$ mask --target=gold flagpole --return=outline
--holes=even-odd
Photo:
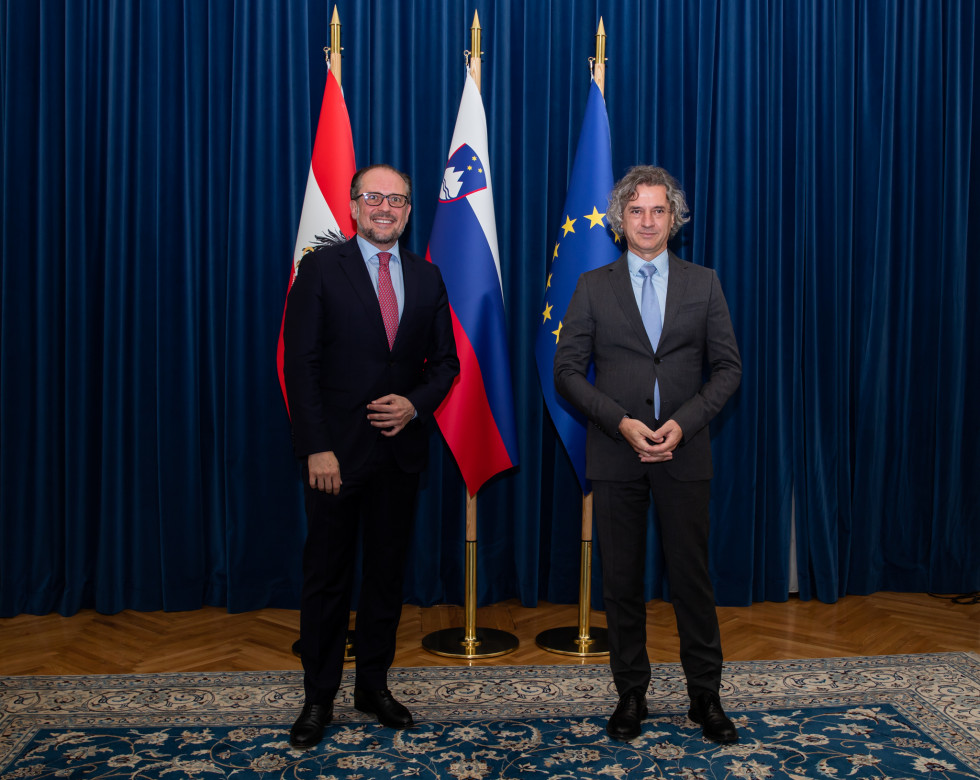
[[[590,629],[593,497],[591,493],[582,496],[582,511],[580,570],[579,617],[578,627],[562,627],[543,631],[536,636],[536,644],[544,650],[560,654],[582,657],[604,656],[609,654],[607,629],[603,628]],[[605,57],[605,31],[601,16],[596,36],[596,53],[591,76],[604,95]]]
[[[437,655],[456,658],[475,659],[499,656],[516,650],[519,644],[517,637],[505,631],[476,627],[477,581],[477,506],[476,495],[470,495],[467,490],[466,515],[466,533],[464,601],[464,629],[450,628],[433,632],[423,637],[422,644],[424,649]],[[471,45],[468,54],[468,65],[469,73],[479,90],[481,86],[481,28],[477,12],[475,12],[471,31]]]
[[[337,6],[335,5],[329,26],[330,30],[330,47],[324,47],[325,61],[329,69],[333,74],[339,86],[342,86],[341,77],[342,52],[341,39],[341,26]],[[355,652],[354,648],[355,632],[348,628],[345,646],[344,662],[349,662],[355,660]],[[297,657],[301,657],[301,644],[299,639],[292,644],[292,651]]]
[[[330,23],[330,46],[327,53],[327,64],[337,81],[338,86],[342,87],[342,71],[341,67],[342,63],[341,28],[337,6],[335,4]],[[347,635],[344,658],[345,662],[356,660],[354,647],[355,632],[349,629]]]
[[[341,53],[342,49],[341,44],[341,26],[337,6],[335,5],[330,23],[330,46],[327,50],[327,63],[331,71],[337,80],[338,86],[342,86],[341,73],[342,58]]]
[[[480,24],[477,11],[475,11],[473,22],[470,29],[471,35],[471,45],[469,53],[469,72],[474,80],[478,90],[482,92],[481,74],[482,62],[482,28]]]

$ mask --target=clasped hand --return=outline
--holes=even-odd
[[[672,460],[673,453],[683,437],[682,429],[677,422],[671,419],[655,431],[651,429],[638,419],[624,417],[619,424],[619,431],[624,438],[638,454],[641,462],[648,463],[662,462]]]
[[[371,402],[367,406],[369,412],[367,416],[371,426],[382,429],[381,434],[387,437],[395,436],[412,420],[416,412],[414,405],[407,398],[394,394],[389,394]]]

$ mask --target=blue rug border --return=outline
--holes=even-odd
[[[7,767],[38,728],[81,728],[124,723],[135,728],[160,722],[161,717],[189,725],[289,725],[302,703],[302,671],[236,672],[0,677],[0,773]],[[980,775],[980,654],[965,652],[737,662],[726,662],[722,694],[728,713],[796,708],[844,707],[867,702],[891,705],[933,741]],[[388,683],[397,696],[411,706],[417,720],[468,721],[553,717],[607,717],[617,696],[606,664],[550,666],[445,666],[392,668]],[[652,664],[652,681],[648,697],[652,716],[685,715],[687,697],[679,664]],[[352,708],[353,670],[348,669],[335,706],[337,723],[363,723],[372,720]]]

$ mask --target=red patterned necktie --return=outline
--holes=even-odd
[[[390,275],[389,262],[392,256],[390,252],[380,252],[378,256],[379,260],[378,293],[381,311],[390,348],[392,347],[396,336],[398,325],[398,306]]]

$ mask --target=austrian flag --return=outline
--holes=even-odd
[[[307,183],[287,289],[287,295],[304,254],[320,244],[339,243],[353,236],[357,232],[349,211],[350,183],[356,170],[349,117],[341,89],[332,72],[328,70]],[[283,372],[283,338],[281,325],[277,353],[277,367],[281,386],[288,413],[289,407]]]

